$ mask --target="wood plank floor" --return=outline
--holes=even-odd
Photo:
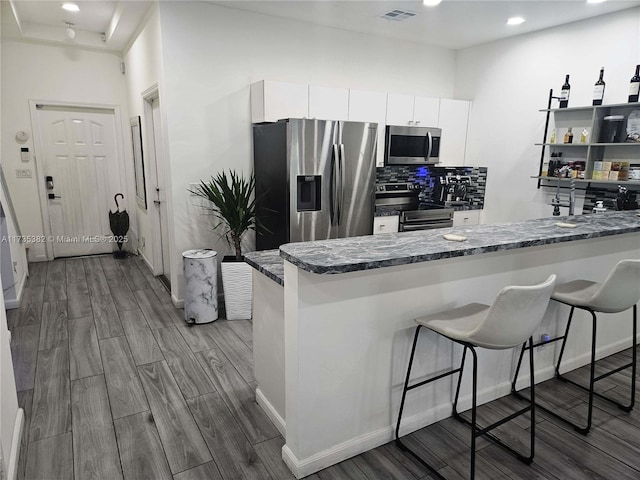
[[[179,323],[183,312],[174,308],[167,293],[138,257],[120,260],[105,256],[32,264],[22,308],[9,312],[8,322],[13,335],[11,348],[20,406],[25,410],[26,426],[19,462],[18,480],[60,479],[275,480],[294,479],[280,457],[284,441],[254,400],[251,322],[224,320],[191,328]],[[478,441],[477,479],[617,480],[640,479],[640,406],[628,414],[601,400],[596,400],[593,430],[586,438],[540,412],[537,417],[535,462],[527,467],[484,438]],[[307,477],[312,480],[412,480],[433,478],[426,468],[390,443]],[[438,467],[447,479],[468,479],[468,428],[450,418],[405,437],[407,443]],[[585,413],[584,395],[569,385],[551,381],[539,385],[536,391],[539,399],[577,419]],[[513,410],[519,404],[509,396],[479,407],[479,420],[488,423]],[[495,430],[517,445],[528,446],[528,418],[520,418]],[[623,371],[600,383],[609,395],[626,398],[630,371]],[[602,362],[610,366],[630,361],[626,350]],[[587,370],[581,369],[571,373],[573,379],[586,379]]]

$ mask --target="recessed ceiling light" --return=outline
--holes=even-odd
[[[443,0],[423,0],[423,4],[430,7],[439,5],[442,1]]]
[[[509,25],[519,25],[525,22],[525,19],[522,17],[516,16],[518,17],[512,17],[508,19],[506,23]]]
[[[73,3],[64,3],[61,8],[62,8],[67,11],[76,12],[80,11],[79,10],[79,6],[77,4]]]
[[[607,0],[587,0],[587,3],[591,3],[595,4],[598,3],[602,3],[606,1]]]

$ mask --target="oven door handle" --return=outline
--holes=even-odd
[[[429,223],[415,224],[401,224],[399,231],[404,232],[435,229],[442,228],[448,228],[452,227],[452,221],[446,222]]]

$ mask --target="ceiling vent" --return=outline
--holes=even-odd
[[[414,12],[403,10],[395,9],[382,14],[380,17],[387,20],[399,21],[403,21],[418,15]]]

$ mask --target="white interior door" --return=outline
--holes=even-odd
[[[155,176],[156,184],[155,189],[156,197],[154,204],[159,219],[160,233],[160,249],[161,255],[155,255],[155,258],[161,257],[162,268],[156,270],[161,275],[163,275],[165,283],[169,284],[171,263],[170,260],[168,218],[166,181],[164,175],[164,153],[162,135],[161,115],[159,98],[155,97],[151,102],[153,126],[153,132],[155,156]]]
[[[52,237],[53,257],[86,255],[112,252],[115,244],[110,241],[111,233],[108,213],[110,208],[116,209],[110,201],[118,190],[115,116],[113,110],[41,106],[37,111],[42,149],[40,153],[46,184],[46,202]]]

